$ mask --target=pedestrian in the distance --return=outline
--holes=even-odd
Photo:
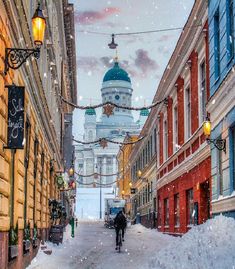
[[[78,219],[76,217],[76,228],[78,224]]]

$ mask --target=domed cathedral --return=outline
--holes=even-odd
[[[139,133],[148,115],[148,110],[140,111],[140,118],[135,123],[131,110],[119,108],[115,107],[112,115],[108,117],[102,110],[102,114],[99,120],[97,120],[97,116],[94,109],[87,109],[85,113],[84,134],[84,141],[88,142],[96,140],[100,138],[108,138],[117,141],[123,141],[126,133],[137,134]],[[86,145],[81,145],[76,147],[76,165],[79,174],[88,175],[96,172],[108,175],[117,173],[117,162],[116,157],[119,150],[119,144],[108,143],[107,147],[103,148],[99,145],[94,144]],[[101,93],[103,103],[109,101],[113,103],[128,107],[132,107],[132,96],[133,90],[130,77],[126,71],[120,67],[117,57],[116,57],[112,68],[105,73],[102,84]],[[102,183],[109,187],[115,187],[116,174],[112,176],[103,176],[101,179]],[[94,187],[94,184],[88,184],[94,182],[94,176],[89,177],[81,177],[79,181],[86,185],[80,185],[80,187]]]

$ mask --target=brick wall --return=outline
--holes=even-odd
[[[193,198],[194,202],[198,202],[199,208],[199,223],[203,223],[207,218],[207,204],[208,200],[205,196],[204,187],[205,189],[207,182],[209,183],[208,189],[210,193],[211,181],[210,173],[211,164],[211,160],[209,156],[208,158],[203,161],[197,165],[191,170],[185,173],[170,183],[157,190],[161,201],[161,230],[162,232],[166,232],[175,233],[175,232],[184,233],[188,230],[187,224],[186,191],[193,188]],[[174,223],[175,214],[174,213],[174,195],[179,193],[180,220],[180,228],[175,228]],[[164,228],[164,221],[165,217],[164,206],[164,199],[169,198],[169,215],[170,213],[169,222],[169,228]],[[211,199],[211,194],[208,195]]]

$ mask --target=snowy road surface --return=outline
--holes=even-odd
[[[190,231],[181,238],[169,236],[153,230],[147,229],[139,224],[128,228],[121,254],[115,250],[115,231],[107,229],[103,226],[103,222],[80,222],[78,227],[75,232],[75,238],[70,238],[70,226],[68,225],[67,230],[64,235],[64,243],[57,246],[47,242],[48,249],[52,249],[52,255],[47,255],[41,250],[28,268],[29,269],[131,269],[212,269],[235,269],[235,220],[231,218],[227,218],[223,216],[218,216],[201,225],[192,227]]]
[[[148,258],[152,257],[161,247],[166,245],[171,240],[171,236],[166,236],[156,232],[159,235],[153,239],[151,230],[148,230],[139,225],[135,227],[128,228],[127,231],[125,241],[123,245],[121,253],[117,253],[115,249],[115,231],[104,227],[103,222],[81,222],[75,232],[75,239],[69,238],[69,231],[67,231],[63,245],[58,246],[52,246],[49,242],[48,248],[53,250],[52,256],[47,255],[40,251],[36,258],[31,263],[30,269],[37,269],[41,268],[54,269],[71,269],[75,268],[88,269],[116,269],[147,268]],[[155,240],[158,240],[157,245]]]

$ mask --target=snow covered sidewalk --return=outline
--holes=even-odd
[[[155,269],[195,269],[235,269],[235,220],[231,218],[227,218],[223,216],[219,216],[209,220],[205,223],[201,225],[193,227],[190,231],[181,238],[175,238],[168,247],[155,254],[155,256],[151,261],[148,268]]]
[[[58,246],[47,243],[49,249],[52,249],[52,255],[47,255],[41,250],[28,268],[29,269],[38,269],[42,268],[53,269],[71,269],[75,268],[88,269],[156,269],[181,269],[185,268],[196,269],[235,269],[235,220],[230,218],[220,216],[202,225],[194,227],[185,235],[181,238],[174,237],[163,234],[153,230],[147,229],[140,225],[135,225],[127,229],[127,234],[121,253],[115,252],[115,231],[105,228],[102,222],[81,222],[75,232],[75,238],[70,238],[70,228],[68,225],[63,244]]]

